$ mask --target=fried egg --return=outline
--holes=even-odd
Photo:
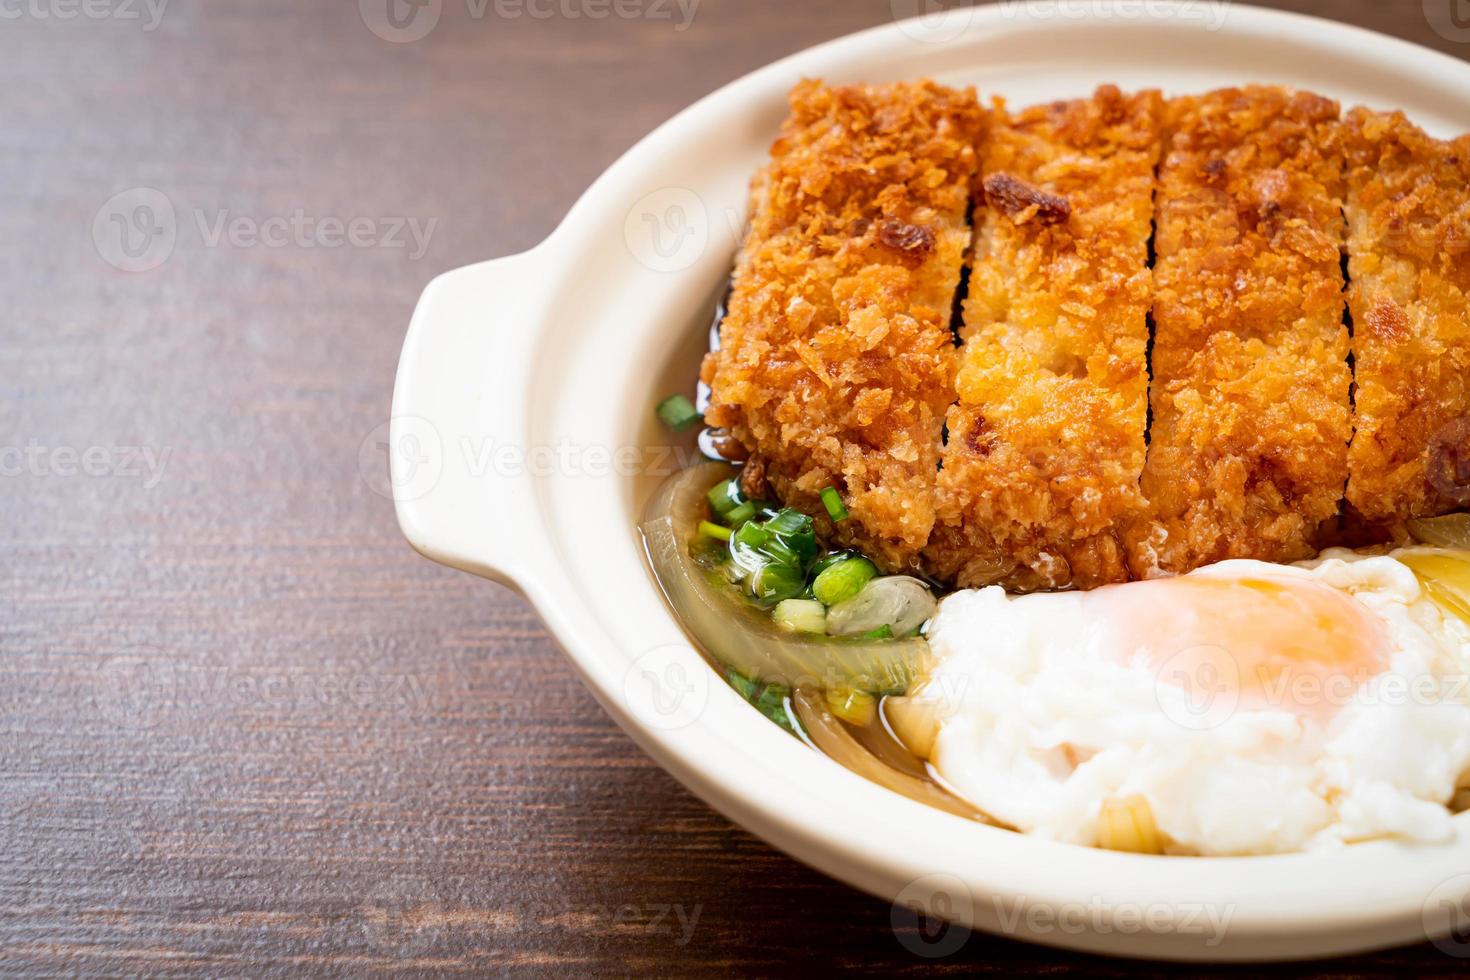
[[[955,593],[944,600],[927,634],[938,663],[915,693],[940,719],[929,755],[935,777],[985,813],[1021,831],[1085,845],[1105,844],[1103,815],[1114,800],[1146,800],[1164,851],[1219,856],[1284,852],[1383,837],[1439,842],[1454,834],[1449,802],[1470,767],[1470,628],[1427,597],[1414,573],[1393,557],[1334,550],[1313,561],[1292,566],[1232,560],[1177,577],[1068,593],[1010,596],[997,587]]]

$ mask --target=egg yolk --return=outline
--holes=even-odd
[[[1365,681],[1388,667],[1390,645],[1381,621],[1348,595],[1316,582],[1263,576],[1237,578],[1186,576],[1105,588],[1089,594],[1096,602],[1108,604],[1105,621],[1117,624],[1108,631],[1109,653],[1121,662],[1149,666],[1161,682],[1181,686],[1192,694],[1230,694],[1245,706],[1285,709],[1304,716],[1322,716],[1342,707]]]

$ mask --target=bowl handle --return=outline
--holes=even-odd
[[[417,304],[401,354],[396,379],[388,437],[391,484],[399,525],[412,547],[431,560],[487,577],[524,592],[537,564],[546,554],[542,525],[526,466],[530,378],[537,326],[543,318],[553,269],[545,243],[527,252],[450,271],[430,281]]]

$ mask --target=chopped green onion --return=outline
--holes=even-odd
[[[734,542],[749,550],[758,552],[772,540],[772,535],[765,525],[758,522],[748,521],[740,526],[734,533]]]
[[[754,681],[731,669],[727,669],[726,675],[732,687],[747,701],[768,718],[795,735],[794,728],[785,708],[786,701],[790,694],[789,688],[775,684],[766,684]]]
[[[849,518],[849,513],[835,487],[829,486],[822,490],[820,496],[826,510],[832,521],[840,522]]]
[[[701,521],[699,525],[699,530],[702,535],[721,540],[728,541],[732,535],[732,531],[728,528],[708,521]]]
[[[707,500],[714,512],[722,517],[743,504],[744,498],[735,480],[725,480],[710,489],[707,494]]]
[[[876,566],[865,557],[848,557],[829,565],[818,574],[812,584],[812,592],[814,597],[829,607],[856,596],[877,574]]]
[[[818,553],[814,526],[810,516],[790,508],[783,508],[764,525],[774,534],[784,547],[795,554],[796,560],[802,563],[808,562]]]
[[[890,624],[885,624],[867,633],[862,634],[861,638],[866,639],[889,639],[893,637],[893,631]]]
[[[746,501],[723,515],[723,520],[732,527],[739,525],[751,519],[756,513],[755,503],[751,501]]]
[[[803,532],[810,529],[812,525],[811,518],[807,515],[791,508],[785,508],[767,523],[767,527],[775,534],[779,536],[786,536]]]
[[[761,552],[773,563],[790,566],[800,572],[803,561],[801,555],[779,538],[774,538],[761,548]]]
[[[764,564],[770,563],[791,566],[799,572],[805,556],[792,545],[799,544],[804,548],[805,542],[797,542],[794,538],[782,539],[772,531],[772,522],[745,521],[734,533],[735,556],[738,563],[749,570]],[[813,540],[811,548],[816,548]]]
[[[687,397],[681,394],[674,394],[660,402],[656,410],[658,416],[667,426],[675,431],[684,431],[703,418]]]
[[[773,605],[783,600],[797,598],[805,589],[805,578],[798,568],[783,564],[767,564],[754,572],[749,579],[749,587],[752,595],[761,603]]]
[[[814,600],[798,599],[781,600],[773,611],[773,619],[779,626],[798,632],[820,634],[825,632],[826,609],[821,603]]]
[[[859,552],[850,548],[828,552],[814,562],[810,570],[812,575],[816,576],[832,565],[848,559],[865,557]]]

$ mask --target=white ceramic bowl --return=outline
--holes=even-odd
[[[601,177],[545,242],[529,252],[452,271],[429,284],[412,319],[397,378],[390,440],[397,513],[410,544],[436,561],[503,582],[527,596],[603,706],[651,756],[711,806],[796,858],[875,895],[976,928],[1050,944],[1113,954],[1200,960],[1321,956],[1435,938],[1450,952],[1470,953],[1443,935],[1470,918],[1470,827],[1444,847],[1374,843],[1311,854],[1241,859],[1158,858],[1106,852],[1032,839],[937,812],[868,783],[790,738],[739,699],[690,647],[647,571],[636,526],[646,495],[673,464],[652,407],[667,391],[690,391],[711,307],[729,273],[743,218],[747,180],[762,160],[784,114],[786,91],[803,75],[844,83],[928,77],[1007,96],[1013,105],[1085,95],[1102,81],[1181,93],[1255,81],[1298,85],[1353,103],[1399,108],[1442,136],[1470,128],[1470,66],[1437,53],[1328,22],[1241,6],[1148,0],[1087,0],[1023,6],[1013,2],[899,22],[805,51],[735,82],[681,113],[633,148]],[[954,932],[922,953],[944,953]]]

